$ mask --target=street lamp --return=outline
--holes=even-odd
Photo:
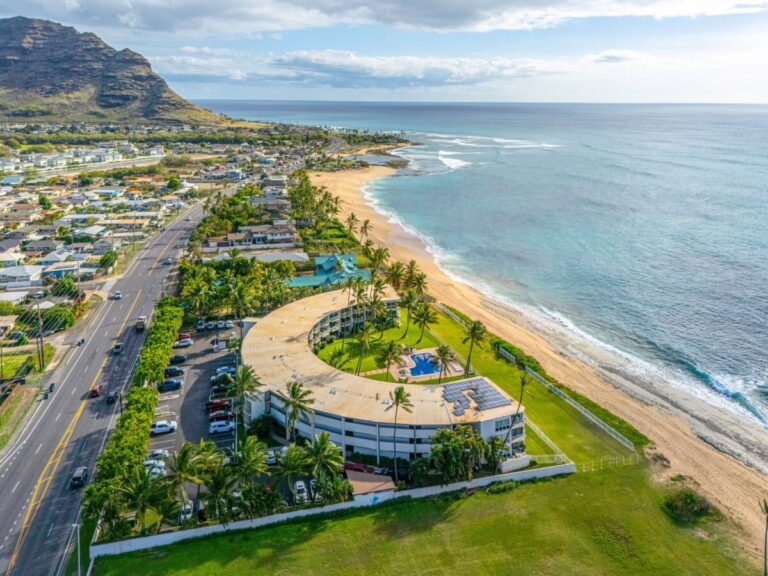
[[[77,545],[78,567],[78,576],[81,576],[81,561],[80,538],[80,523],[76,523],[71,526],[76,529]]]

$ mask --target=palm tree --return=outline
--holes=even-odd
[[[227,465],[221,464],[211,469],[205,479],[204,483],[207,489],[207,494],[205,495],[206,505],[206,511],[211,510],[214,517],[226,525],[230,517],[231,492],[236,484],[236,479]]]
[[[389,250],[385,247],[379,246],[371,252],[370,259],[371,265],[375,274],[388,260],[389,256]]]
[[[479,346],[484,342],[487,336],[487,330],[483,323],[479,321],[473,321],[466,329],[465,333],[466,335],[462,342],[465,344],[469,341],[470,343],[465,370],[465,377],[469,376],[471,362],[471,358],[475,344]]]
[[[405,291],[405,292],[401,298],[400,304],[406,311],[406,327],[404,332],[400,339],[402,339],[406,337],[409,331],[412,313],[420,301],[418,297],[414,291],[409,289]]]
[[[317,491],[322,498],[324,503],[329,504],[344,502],[350,500],[353,495],[353,488],[348,480],[339,475],[330,477],[326,475],[321,475],[317,480]]]
[[[768,500],[763,499],[761,503],[761,510],[765,517],[765,525],[764,548],[764,576],[768,576]]]
[[[396,361],[403,353],[403,346],[390,339],[384,346],[379,349],[376,358],[377,363],[386,367],[386,376],[385,381],[388,382],[391,364]]]
[[[238,416],[239,422],[244,424],[245,396],[248,395],[257,398],[262,384],[254,374],[251,366],[247,365],[240,365],[236,371],[233,380],[233,388],[238,398]]]
[[[360,234],[360,243],[362,244],[364,238],[367,238],[369,234],[372,229],[372,225],[369,219],[365,219],[360,226],[359,232]]]
[[[416,344],[420,343],[423,338],[426,328],[430,325],[436,323],[438,319],[435,311],[430,304],[426,302],[422,302],[416,309],[413,316],[414,322],[421,330],[420,336],[416,343]]]
[[[412,284],[415,277],[419,272],[418,266],[415,260],[411,259],[408,263],[405,268],[405,283],[406,287],[412,287]]]
[[[169,494],[157,502],[153,508],[159,517],[157,524],[157,533],[160,533],[163,525],[168,519],[178,519],[180,511],[180,505],[179,500],[174,496]]]
[[[436,350],[436,361],[439,365],[440,369],[438,383],[440,385],[443,374],[450,371],[450,364],[455,361],[455,357],[454,353],[449,346],[441,343]]]
[[[407,392],[403,386],[398,386],[394,391],[389,393],[390,403],[384,411],[388,411],[393,408],[395,408],[393,434],[393,448],[394,456],[393,458],[395,470],[395,481],[398,482],[397,447],[396,436],[397,424],[399,409],[402,409],[409,413],[412,411],[413,405],[410,398],[410,393]]]
[[[359,221],[355,213],[351,212],[347,217],[345,221],[346,227],[350,235],[354,235],[357,229],[357,225]]]
[[[136,527],[140,534],[144,532],[146,517],[147,510],[158,504],[163,495],[165,487],[160,481],[151,477],[150,472],[146,467],[142,466],[135,469],[132,474],[128,475],[121,484],[118,485],[118,490],[121,492],[130,508],[135,510],[136,518],[135,516]]]
[[[403,282],[405,277],[405,269],[402,263],[397,260],[388,266],[385,275],[386,282],[390,284],[393,288],[398,294],[403,286]]]
[[[236,454],[233,460],[232,467],[236,477],[241,484],[257,478],[268,473],[269,468],[265,451],[266,445],[254,436],[249,436]]]
[[[373,327],[368,323],[366,323],[357,338],[360,345],[360,354],[356,368],[355,374],[359,374],[365,354],[368,352],[373,332]]]
[[[363,255],[367,258],[371,258],[374,249],[373,247],[374,245],[372,240],[366,239],[361,246],[361,251]]]
[[[341,451],[331,440],[328,432],[322,432],[315,437],[315,442],[305,450],[310,472],[313,477],[317,478],[322,474],[330,476],[336,476],[341,472],[344,466],[344,460]]]
[[[511,454],[512,440],[512,431],[522,406],[525,392],[527,386],[531,381],[531,380],[527,373],[523,371],[520,376],[520,395],[517,407],[512,419],[504,441],[504,446],[506,446],[508,441]],[[500,458],[498,458],[499,462],[500,465]]]
[[[423,296],[427,291],[427,282],[425,273],[420,272],[415,275],[412,282],[412,286],[414,290],[419,296]]]
[[[286,480],[294,501],[296,501],[293,479],[298,476],[302,476],[306,473],[309,466],[306,451],[295,444],[291,444],[286,451],[278,463],[277,472],[277,476]]]
[[[189,503],[189,496],[187,492],[184,488],[184,483],[201,484],[202,480],[198,474],[199,470],[197,449],[195,445],[189,442],[185,442],[169,459],[167,463],[170,482],[174,490],[178,492],[180,500],[185,503]]]
[[[344,363],[346,356],[343,348],[336,348],[331,354],[328,361],[328,364],[335,368],[340,369]]]
[[[292,431],[293,441],[296,442],[296,427],[302,415],[307,411],[309,406],[315,402],[312,396],[312,391],[307,389],[299,382],[293,381],[286,385],[287,396],[285,400],[286,413],[287,417],[286,425],[286,439]]]
[[[190,480],[196,484],[195,509],[196,512],[200,496],[200,488],[204,483],[204,479],[212,469],[221,464],[223,460],[223,456],[218,450],[216,445],[213,441],[201,439],[195,449],[195,455],[193,469],[193,474],[196,479]]]

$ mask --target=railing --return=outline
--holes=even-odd
[[[555,454],[556,455],[564,459],[564,461],[570,461],[566,454],[560,449],[558,445],[553,442],[541,429],[530,420],[530,418],[526,418],[525,422],[527,426],[533,430],[550,449],[552,449]]]
[[[603,421],[563,391],[544,378],[540,375],[529,368],[525,367],[525,372],[580,413],[592,423],[625,447],[632,452],[636,452],[634,444],[628,439],[612,427]],[[495,350],[500,356],[510,362],[517,364],[517,360],[515,356],[500,346],[496,345]]]
[[[591,472],[609,469],[621,466],[627,466],[637,464],[640,460],[640,455],[636,452],[634,452],[625,456],[618,456],[606,457],[589,461],[585,461],[577,463],[576,466],[577,471],[584,472]]]

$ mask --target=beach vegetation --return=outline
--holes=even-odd
[[[668,495],[664,498],[663,507],[664,511],[674,520],[682,524],[693,524],[707,519],[712,520],[717,520],[721,519],[721,515],[718,509],[713,506],[707,499],[690,488],[687,487],[676,491]]]
[[[485,325],[479,321],[474,321],[466,327],[466,332],[465,337],[462,342],[465,344],[469,341],[469,347],[465,369],[465,376],[469,376],[471,368],[471,362],[472,354],[476,345],[481,346],[487,337],[487,331]]]

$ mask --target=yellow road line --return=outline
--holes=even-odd
[[[87,403],[87,394],[86,399],[82,400],[78,408],[57,445],[54,449],[37,481],[20,529],[18,538],[6,572],[6,576],[10,574],[17,560],[22,545],[26,537],[28,530],[48,492],[78,421]],[[138,302],[142,289],[140,289],[119,329],[118,334],[122,333],[126,324]],[[89,393],[96,384],[102,373],[109,356],[105,356],[95,376],[88,389]]]

